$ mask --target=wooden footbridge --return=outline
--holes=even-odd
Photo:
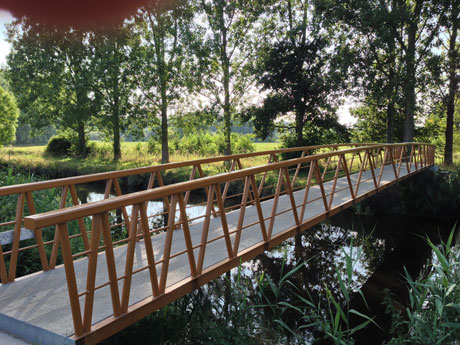
[[[0,188],[0,197],[17,203],[15,219],[2,223],[0,254],[0,330],[12,333],[34,344],[95,344],[231,269],[334,214],[434,164],[434,146],[420,143],[398,144],[355,144],[303,147],[213,158],[4,187]],[[78,186],[91,182],[105,183],[105,200],[79,204]],[[146,175],[146,190],[123,195],[119,179]],[[58,187],[60,200],[55,208],[49,203],[50,212],[36,214],[36,204],[45,192],[55,191]],[[189,181],[167,185],[163,182],[171,169],[191,174]],[[200,193],[204,198],[202,215],[190,217],[188,201]],[[151,201],[161,201],[165,209],[152,215],[149,206]],[[246,160],[256,160],[260,165],[244,169]],[[283,160],[279,157],[295,153],[299,158]],[[222,172],[207,176],[207,170]]]

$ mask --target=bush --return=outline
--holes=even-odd
[[[202,156],[206,156],[224,154],[226,146],[225,141],[225,137],[223,132],[212,133],[201,131],[194,134],[185,136],[178,142],[177,147],[178,151],[183,154],[196,154]],[[252,141],[253,136],[233,133],[231,135],[231,144],[233,153],[242,153],[253,152],[255,148]]]
[[[70,139],[66,136],[61,135],[57,135],[50,138],[47,145],[46,150],[45,152],[53,156],[69,156],[71,155],[72,143]]]
[[[154,137],[151,137],[148,139],[147,148],[148,153],[155,155],[160,154],[161,150],[161,145],[159,141]]]

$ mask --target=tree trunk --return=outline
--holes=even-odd
[[[416,42],[417,22],[413,19],[409,25],[408,30],[408,39],[406,57],[406,66],[405,95],[406,100],[405,105],[405,110],[404,133],[403,138],[404,142],[412,142],[414,137],[415,127],[414,119],[416,102],[415,97],[415,87],[416,83],[415,76],[415,58]]]
[[[219,19],[220,29],[222,37],[221,52],[221,59],[223,74],[224,102],[223,107],[224,125],[225,146],[226,145],[224,155],[232,155],[231,144],[231,115],[230,92],[230,63],[229,59],[227,55],[227,29],[225,25],[224,16],[224,5],[222,2],[219,6]]]
[[[458,18],[458,6],[456,6],[457,1],[453,1],[452,18],[452,29],[450,37],[448,56],[449,58],[449,87],[447,103],[446,125],[445,136],[444,162],[447,166],[453,164],[453,143],[455,100],[455,95],[458,83],[458,80],[456,74],[456,70],[458,57],[458,53],[456,43],[459,25]]]
[[[116,104],[112,115],[113,137],[113,160],[114,162],[118,161],[121,157],[121,151],[120,130],[120,121],[118,105],[118,101],[116,101]]]
[[[167,104],[166,106],[162,104],[161,115],[161,134],[162,152],[162,156],[161,160],[162,164],[167,163],[169,163],[169,150],[168,135]]]
[[[393,97],[388,104],[387,109],[387,123],[386,142],[389,143],[393,143],[394,131],[394,127],[395,107],[395,103]]]
[[[82,157],[86,156],[86,144],[85,127],[83,121],[78,121],[77,127],[78,137],[77,152],[78,156]]]

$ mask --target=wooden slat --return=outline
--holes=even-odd
[[[329,210],[329,209],[327,201],[323,183],[319,168],[319,160],[315,161],[315,167],[316,181],[318,184],[319,185],[325,210],[327,213]]]
[[[380,186],[381,181],[383,174],[385,166],[385,163],[388,156],[388,149],[385,149],[385,152],[384,157],[382,161],[381,168],[379,173],[378,182],[377,180],[377,185]]]
[[[225,184],[222,196],[223,202],[225,202],[227,195],[228,191],[231,181],[227,181]],[[236,166],[236,160],[233,160],[229,171],[230,172],[234,171],[234,170]]]
[[[190,268],[191,276],[193,277],[197,276],[197,270],[199,271],[202,267],[203,262],[199,262],[198,269],[195,262],[195,258],[193,250],[193,246],[191,237],[190,228],[188,222],[186,210],[186,204],[184,199],[182,193],[178,193],[177,196],[179,205],[180,215],[180,221],[182,222],[182,226],[188,258]],[[211,202],[212,202],[214,195],[214,185],[211,188],[210,196]],[[202,246],[199,250],[204,249]],[[204,252],[203,255],[204,258]]]
[[[234,241],[233,246],[233,256],[237,256],[240,241],[244,219],[246,208],[249,191],[249,177],[246,177],[245,180],[244,188],[242,197],[242,201],[238,219],[237,227]]]
[[[347,180],[347,181],[352,199],[355,199],[355,196],[353,190],[353,186],[351,181],[350,174],[345,157],[346,156],[342,156],[342,164],[343,170],[346,176]]]
[[[164,182],[161,174],[158,170],[156,173],[157,180],[159,184],[160,187],[164,187]],[[170,207],[170,205],[169,200],[167,196],[164,196],[163,198],[166,209],[169,209]]]
[[[192,170],[189,180],[190,181],[195,179],[196,171],[196,165],[194,165],[192,169]],[[187,192],[186,190],[185,197],[185,202],[187,205],[190,196],[190,192],[191,192],[189,189]]]
[[[228,255],[228,258],[232,258],[233,254],[231,242],[229,232],[228,225],[225,212],[224,204],[221,192],[220,185],[216,183],[215,187],[216,193],[216,197],[219,210],[219,214],[222,226],[226,246]]]
[[[49,267],[50,269],[54,269],[55,268],[57,259],[59,246],[60,242],[60,237],[58,233],[57,234],[57,229],[56,227],[54,238],[53,245],[50,257]],[[64,186],[62,189],[60,202],[59,207],[61,209],[66,208],[66,200],[68,192],[68,186]]]
[[[126,207],[121,207],[122,214],[124,219],[126,228],[129,229],[131,228],[130,223],[130,221]],[[119,183],[118,178],[114,178],[112,182],[115,189],[116,196],[121,196],[122,194],[122,192]]]
[[[206,208],[206,212],[204,217],[202,230],[201,237],[200,248],[198,258],[197,268],[195,273],[200,274],[202,273],[206,248],[209,229],[212,209],[213,208],[213,204],[215,189],[214,185],[210,187],[210,192],[208,195]],[[192,272],[192,276],[194,276],[193,274]],[[193,250],[192,253],[193,255]]]
[[[36,241],[39,254],[40,260],[42,267],[43,270],[46,271],[49,269],[48,263],[48,259],[46,254],[42,236],[42,229],[35,229],[34,232],[35,241]],[[31,191],[26,193],[26,198],[30,214],[36,214],[36,211]],[[1,262],[0,265],[1,267]]]
[[[250,177],[252,191],[253,191],[255,201],[255,205],[257,210],[259,221],[263,239],[265,241],[269,240],[268,239],[265,223],[263,213],[260,202],[260,198],[256,182],[255,177],[256,176],[252,175]]]
[[[374,186],[377,188],[378,187],[376,178],[374,168],[375,170],[375,164],[373,164],[373,161],[372,156],[369,150],[367,150],[367,152],[368,160],[372,177],[374,182]]]
[[[129,232],[129,238],[126,255],[124,280],[123,285],[121,301],[121,312],[122,314],[126,313],[128,308],[129,300],[131,289],[132,276],[134,259],[134,255],[136,244],[136,231],[138,220],[139,204],[135,204],[132,209],[130,229]]]
[[[143,232],[144,238],[144,242],[149,270],[150,280],[152,288],[152,293],[155,297],[159,295],[159,291],[157,274],[153,248],[152,244],[147,215],[147,203],[140,203],[140,218],[142,225]]]
[[[21,231],[22,220],[22,216],[24,211],[25,199],[25,193],[21,193],[18,197],[16,212],[15,224],[11,254],[10,258],[9,273],[8,281],[12,283],[15,279],[16,275],[18,253]]]
[[[290,200],[295,222],[298,225],[300,225],[300,221],[298,215],[297,208],[294,197],[292,188],[289,177],[288,168],[286,167],[282,169],[284,170],[285,183],[285,187],[287,190],[288,195]]]
[[[367,163],[367,155],[364,155],[364,161],[361,165],[357,181],[356,185],[355,194],[356,198],[358,195],[358,193],[361,180],[363,172],[365,171]]]
[[[302,163],[298,163],[292,180],[292,188],[293,188],[298,175],[301,168]],[[302,151],[301,158],[305,157],[306,153],[306,151]]]
[[[3,251],[1,242],[0,244],[0,275],[1,283],[4,284],[8,283],[8,276],[5,263]]]
[[[111,293],[112,306],[115,318],[121,314],[121,310],[120,299],[115,261],[113,249],[113,245],[111,235],[109,216],[108,212],[104,212],[102,218],[102,233],[105,247],[106,259],[109,280]]]
[[[172,195],[171,202],[169,209],[169,216],[167,233],[166,233],[164,245],[163,260],[160,279],[159,290],[160,294],[163,294],[165,291],[170,258],[171,254],[171,248],[173,236],[175,225],[175,217],[177,200],[176,195]]]
[[[277,209],[279,197],[280,197],[282,182],[283,176],[281,168],[279,171],[277,184],[273,201],[272,211],[271,213],[270,220],[267,233],[268,237],[268,240],[270,240],[272,235],[274,224]]]
[[[79,217],[78,222],[79,226],[81,235],[82,235],[82,239],[84,244],[85,250],[89,250],[89,240],[87,231],[86,226],[83,219]],[[76,206],[80,204],[75,186],[74,184],[70,185],[70,192],[72,200],[73,205]]]
[[[314,168],[315,161],[314,161],[310,163],[310,166],[307,179],[303,201],[300,216],[300,221],[303,221],[305,213],[306,207],[308,201],[308,197],[312,179]]]
[[[101,237],[101,224],[102,218],[101,214],[93,215],[91,230],[92,228],[91,235],[90,248],[88,256],[88,263],[86,285],[86,293],[84,310],[83,321],[83,330],[85,333],[90,332],[91,328],[93,311],[93,306],[95,289],[96,274],[98,255],[98,249]]]
[[[74,267],[68,231],[66,223],[62,223],[57,225],[56,231],[59,235],[61,247],[65,270],[68,291],[74,327],[75,333],[76,336],[80,336],[83,332],[83,327],[79,300],[78,296],[78,292]]]
[[[340,156],[339,159],[335,173],[332,187],[331,191],[328,205],[328,209],[332,208],[332,204],[335,193],[338,177],[342,160],[342,156]]]

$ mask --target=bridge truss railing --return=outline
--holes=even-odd
[[[225,156],[207,158],[196,160],[101,173],[0,187],[0,197],[4,203],[11,203],[16,204],[16,211],[13,219],[8,219],[0,223],[0,279],[3,284],[14,281],[17,275],[17,269],[21,262],[32,262],[36,270],[45,270],[52,269],[60,262],[59,251],[59,238],[54,229],[49,229],[45,232],[37,230],[31,231],[23,227],[23,217],[37,213],[37,203],[42,199],[52,199],[53,194],[58,196],[59,202],[52,200],[48,204],[40,203],[40,212],[64,208],[80,204],[78,189],[82,186],[92,183],[96,183],[104,185],[104,199],[122,195],[130,191],[120,186],[123,178],[137,179],[147,181],[144,185],[145,190],[165,185],[165,177],[171,172],[176,171],[180,172],[176,176],[186,175],[192,180],[204,177],[217,171],[221,173],[238,170],[253,164],[255,159],[258,165],[279,161],[283,154],[293,154],[303,157],[315,152],[330,152],[349,147],[357,147],[370,144],[334,144],[282,149]],[[78,219],[79,231],[72,234],[71,238],[79,238],[86,251],[90,248],[88,224],[82,219]],[[117,222],[111,222],[111,228],[129,228],[130,220],[126,207],[122,207],[118,211]],[[234,197],[234,192],[228,182],[223,188],[223,200]],[[155,216],[167,218],[169,202],[165,197],[164,202],[164,209]],[[294,173],[293,184],[301,168],[293,166],[289,172]],[[264,181],[261,188],[266,191],[271,187]],[[184,196],[185,203],[189,204],[190,192]],[[270,178],[268,173],[264,180]],[[29,269],[26,273],[32,273]],[[25,274],[21,270],[20,275]]]
[[[75,338],[99,341],[239,264],[280,243],[286,239],[348,206],[389,185],[381,183],[383,174],[390,173],[395,182],[433,164],[434,160],[434,145],[419,143],[404,143],[367,146],[316,154],[226,173],[121,196],[114,198],[32,216],[25,217],[25,227],[35,230],[55,227],[61,246],[75,331]],[[91,234],[89,247],[77,253],[69,234],[71,223],[83,219],[91,223]],[[93,308],[96,290],[109,288],[113,314],[104,320],[93,324]],[[115,240],[111,222],[111,213],[120,208],[131,209],[128,237],[121,240]],[[137,274],[148,274],[151,290],[150,296],[129,305],[133,276]],[[185,197],[200,190],[206,190],[206,207],[203,215],[190,220],[187,213]],[[148,212],[149,201],[168,199],[167,224],[156,228],[152,223],[152,217]],[[180,256],[187,259],[189,274],[186,278],[171,285],[167,285],[170,262]],[[82,255],[88,256],[88,265],[85,289],[78,291],[73,259]],[[303,220],[309,204],[315,201],[307,198],[313,186],[319,186],[321,200],[324,210],[312,219]],[[223,244],[224,260],[209,266],[204,266],[206,251],[210,244],[220,240]],[[241,235],[247,228],[257,226],[263,242],[240,250]],[[273,232],[275,218],[286,212],[291,213],[295,225],[280,232]],[[98,258],[103,252],[106,258],[108,281],[96,284],[96,270]],[[126,244],[126,254],[123,272],[117,272],[113,251],[121,244]],[[146,265],[137,268],[133,265],[137,243],[143,243],[146,257]],[[163,253],[160,259],[156,259],[152,241],[156,236],[163,236],[164,241],[159,251]],[[232,202],[230,197],[224,198],[225,188],[234,183],[242,187],[240,193],[234,193]],[[337,206],[333,204],[334,196],[345,190],[349,192],[349,200]],[[177,231],[181,231],[184,247],[174,253],[173,239]],[[257,221],[248,224],[245,215],[248,207],[256,207]],[[223,232],[217,237],[209,238],[210,224],[214,221]],[[227,222],[227,214],[236,208],[240,210],[236,221],[232,225]],[[274,187],[264,195],[264,184],[269,182],[269,174],[276,176]],[[272,199],[270,212],[264,212],[261,205],[262,199]],[[365,182],[373,184],[373,190],[364,194],[358,192]],[[288,209],[279,210],[279,202],[282,195],[287,195]],[[297,204],[294,195],[295,191],[303,191],[303,202]],[[338,187],[337,180],[344,176],[348,182],[345,187]],[[370,176],[363,178],[366,171],[371,171]],[[192,229],[199,232],[198,237],[192,233]],[[194,244],[192,238],[200,238]],[[120,290],[118,282],[123,283]]]

